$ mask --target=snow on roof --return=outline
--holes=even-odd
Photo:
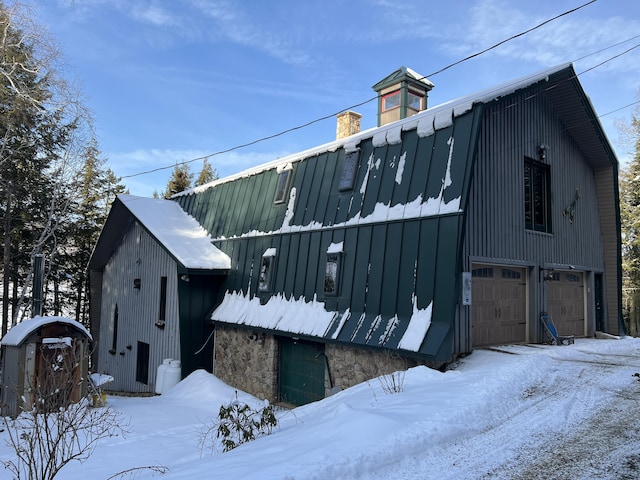
[[[44,316],[37,316],[31,319],[26,320],[12,327],[5,335],[0,342],[1,345],[17,346],[23,343],[23,342],[32,332],[45,325],[53,323],[62,323],[70,325],[81,331],[90,339],[92,339],[92,337],[88,330],[80,323],[72,319],[66,317],[54,316],[42,317]]]
[[[331,142],[280,158],[276,160],[250,168],[233,175],[228,176],[177,194],[174,197],[192,194],[203,191],[214,186],[257,174],[322,153],[335,151],[343,147],[348,151],[353,151],[362,140],[374,137],[376,146],[397,143],[401,131],[417,129],[418,136],[431,136],[435,131],[446,127],[452,124],[453,119],[471,110],[475,104],[487,103],[515,92],[520,89],[525,88],[535,83],[548,80],[550,75],[571,67],[571,63],[567,63],[532,74],[437,105],[412,116],[383,126],[366,130],[348,137],[335,140]]]
[[[302,296],[298,299],[291,298],[287,299],[281,294],[273,295],[265,305],[261,305],[260,299],[241,292],[226,292],[224,299],[212,314],[212,319],[225,322],[298,334],[323,337],[331,325],[337,313],[326,311],[324,303],[314,300],[307,302]]]
[[[174,201],[141,197],[122,194],[117,197],[147,230],[186,268],[199,269],[230,269],[231,261],[229,257],[212,244],[212,240],[206,231],[194,218],[189,215]]]
[[[249,293],[226,291],[222,302],[211,314],[211,320],[229,324],[249,326],[269,330],[337,340],[345,328],[351,343],[360,343],[388,347],[393,343],[390,339],[399,322],[397,315],[385,319],[378,315],[367,320],[367,314],[363,313],[357,318],[353,316],[349,309],[341,313],[327,310],[324,302],[318,301],[315,296],[309,302],[302,296],[297,299],[293,297],[288,298],[281,293],[273,296],[263,305],[260,298]],[[409,351],[419,352],[431,324],[433,301],[424,309],[417,308],[417,296],[413,296],[413,312],[407,323],[397,348]],[[387,322],[383,334],[374,339],[374,333],[383,322]],[[357,340],[360,331],[365,328],[369,330],[362,339]]]
[[[423,75],[422,75],[418,73],[414,70],[408,67],[404,67],[408,75],[415,79],[433,87],[435,86],[430,80]]]

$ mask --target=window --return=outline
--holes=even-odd
[[[117,345],[118,323],[118,306],[116,303],[114,311],[112,326],[113,326],[112,337],[112,347],[109,351],[109,353],[113,355],[116,353],[117,349]]]
[[[327,252],[324,280],[324,285],[323,290],[326,295],[339,295],[339,278],[341,258],[341,252]]]
[[[145,384],[149,384],[149,345],[150,344],[138,341],[137,344],[136,374],[136,381]]]
[[[382,111],[386,111],[400,106],[401,95],[399,90],[388,94],[382,97]]]
[[[575,274],[567,273],[566,276],[566,281],[569,282],[579,282],[581,281],[581,277],[580,276]]]
[[[163,323],[166,319],[166,312],[167,290],[167,277],[163,276],[160,282],[160,298],[159,309],[158,320]]]
[[[520,279],[521,277],[521,272],[519,271],[506,268],[502,269],[502,278],[505,279]]]
[[[408,107],[418,111],[422,110],[422,97],[417,94],[414,93],[409,91],[407,95],[408,95],[407,100]]]
[[[265,252],[262,257],[259,275],[258,286],[258,290],[262,292],[267,292],[271,290],[271,281],[272,273],[274,266],[274,261],[276,254],[276,248],[268,248]]]
[[[358,163],[359,151],[354,151],[346,154],[341,176],[339,184],[339,190],[349,190],[353,189]]]
[[[524,167],[524,191],[525,225],[526,229],[544,232],[551,233],[550,183],[550,171],[549,166],[527,158]]]
[[[477,268],[472,270],[472,277],[479,278],[493,278],[493,268],[489,267],[484,267],[480,268]]]
[[[278,181],[275,195],[274,199],[274,203],[283,203],[285,200],[288,188],[289,180],[292,169],[285,169],[279,173]]]

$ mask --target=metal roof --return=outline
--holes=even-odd
[[[102,268],[108,260],[133,221],[139,222],[177,262],[186,270],[228,270],[230,266],[230,258],[214,246],[208,234],[193,217],[189,215],[174,201],[140,197],[129,195],[119,195],[114,202],[89,263],[90,268]]]
[[[568,64],[539,72],[429,109],[407,119],[373,129],[259,166],[174,197],[213,237],[217,247],[228,254],[233,266],[223,286],[227,295],[234,293],[252,303],[241,308],[221,308],[213,313],[212,320],[265,329],[289,335],[305,335],[339,343],[413,351],[435,359],[450,359],[464,229],[464,212],[472,180],[471,175],[485,106],[508,101],[511,95],[524,92],[533,95],[545,95],[594,169],[614,166],[618,164],[595,113],[576,76],[572,66]],[[343,242],[343,277],[341,293],[335,298],[321,294],[325,256],[330,245]],[[258,289],[258,273],[264,251],[277,251],[272,288],[263,294]],[[293,315],[300,301],[321,303],[327,315],[320,334],[315,325],[305,325],[308,315]],[[283,169],[291,173],[288,202],[274,203],[274,193]],[[275,306],[269,304],[276,295],[290,304],[291,310],[268,316],[252,313],[254,307],[264,314]],[[353,188],[340,188],[348,163],[355,162]],[[409,342],[407,335],[418,336]],[[219,300],[224,306],[225,294]]]

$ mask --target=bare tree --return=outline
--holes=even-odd
[[[8,433],[7,443],[15,453],[14,459],[2,463],[18,480],[50,480],[55,478],[65,466],[74,461],[84,462],[90,456],[101,439],[125,434],[127,425],[121,414],[108,407],[92,408],[86,397],[82,397],[82,384],[85,380],[81,375],[81,363],[87,361],[86,357],[79,358],[74,347],[61,343],[56,345],[42,344],[37,369],[32,379],[24,409],[15,419],[3,417],[4,428]]]
[[[44,253],[50,266],[59,244],[56,235],[71,207],[71,187],[83,165],[82,154],[94,137],[91,115],[84,106],[78,90],[61,75],[64,66],[57,46],[41,27],[33,22],[34,16],[25,5],[15,3],[9,8],[0,3],[0,112],[0,193],[0,202],[4,208],[2,227],[4,238],[2,281],[3,285],[2,334],[8,329],[8,285],[12,284],[17,294],[12,303],[11,325],[15,325],[28,311],[28,301],[33,271],[31,267],[34,256]],[[28,244],[14,245],[15,232],[24,227],[15,224],[14,210],[25,207],[26,198],[31,199],[28,208],[38,213],[28,226],[29,235]],[[17,200],[23,201],[23,205],[17,205]]]

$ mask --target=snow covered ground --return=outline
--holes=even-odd
[[[160,397],[147,398],[108,396],[108,405],[131,419],[127,436],[103,439],[89,460],[65,466],[58,478],[66,480],[106,479],[119,472],[136,467],[161,466],[168,470],[163,474],[144,469],[122,478],[201,479],[363,479],[374,480],[407,479],[640,479],[640,372],[640,339],[625,338],[620,340],[580,339],[570,346],[523,345],[476,351],[445,373],[418,366],[405,374],[402,393],[388,394],[377,379],[309,405],[279,413],[279,427],[274,433],[226,453],[202,451],[198,442],[204,423],[216,416],[219,406],[236,398],[233,389],[207,373],[199,370]],[[0,460],[11,459],[11,450],[4,445],[6,432],[0,434]],[[239,398],[260,406],[260,401],[240,392]],[[8,471],[0,469],[0,478],[10,478]]]

